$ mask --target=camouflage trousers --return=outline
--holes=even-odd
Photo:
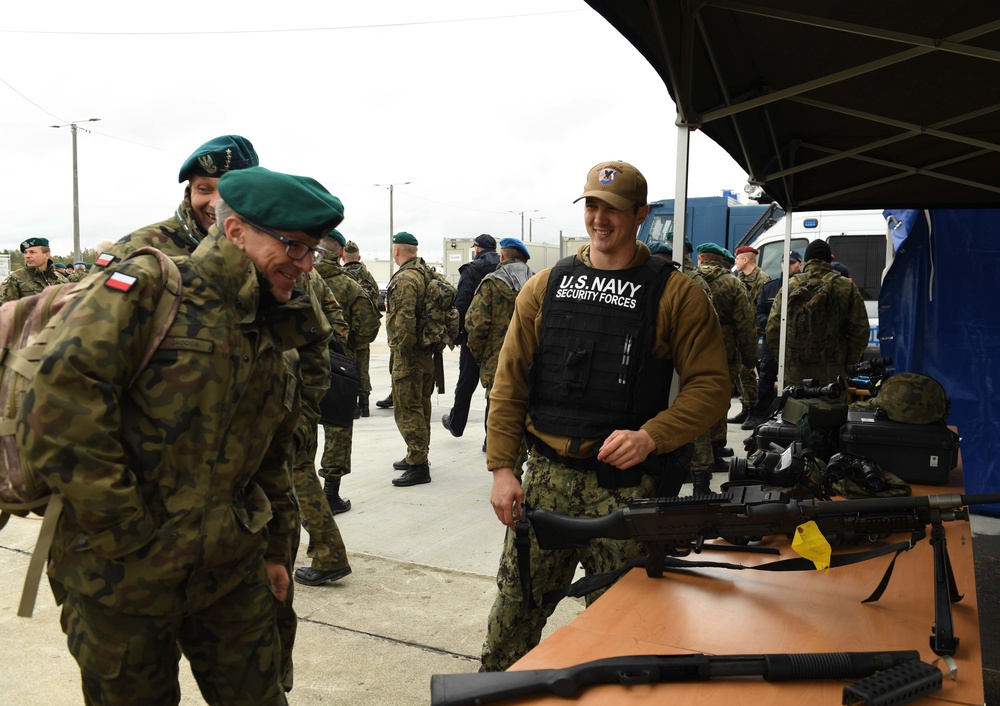
[[[538,644],[546,621],[555,609],[555,603],[526,610],[523,604],[513,532],[508,529],[497,577],[498,594],[490,612],[481,660],[485,671],[503,671]],[[654,480],[643,474],[641,484],[632,488],[608,489],[599,487],[594,474],[574,470],[539,455],[533,455],[528,460],[524,480],[525,501],[531,506],[578,517],[597,517],[606,515],[626,505],[629,499],[654,496]],[[596,539],[583,549],[544,551],[539,548],[532,530],[530,551],[531,585],[536,603],[545,592],[566,587],[571,583],[578,564],[582,564],[588,575],[611,571],[647,553],[644,545],[633,540]],[[588,605],[599,597],[603,591],[590,593],[586,598]]]
[[[751,411],[756,404],[758,383],[755,372],[749,372],[741,365],[737,365],[736,378],[737,383],[736,388],[739,392],[739,397],[742,405]]]
[[[314,463],[317,447],[316,425],[300,425],[295,436],[303,435],[304,442],[298,446],[293,465],[293,479],[296,495],[299,502],[302,525],[309,535],[309,544],[305,553],[312,559],[312,568],[327,571],[349,567],[345,544],[317,475]],[[329,434],[323,460],[326,461],[326,452],[329,448]],[[351,450],[348,444],[348,459]]]
[[[711,443],[711,436],[709,432],[706,432],[694,439],[694,452],[688,468],[692,473],[709,471],[713,469],[714,465],[714,456]]]
[[[239,587],[204,610],[191,615],[165,617],[128,614],[109,608],[86,596],[68,591],[61,615],[61,626],[67,637],[69,649],[80,666],[84,701],[89,706],[172,706],[179,703],[178,663],[182,652],[188,660],[205,702],[214,706],[287,705],[280,679],[281,648],[275,618],[276,600],[271,591],[262,559],[259,570],[248,576]]]
[[[369,394],[372,389],[370,379],[370,344],[366,344],[355,349],[355,362],[359,371],[360,381],[359,393],[363,395]]]
[[[324,425],[324,447],[319,474],[323,479],[338,480],[351,472],[351,461],[353,438],[353,426],[349,427],[328,426]]]
[[[394,418],[398,429],[406,444],[406,461],[412,465],[426,463],[429,450],[431,419],[431,397],[433,393],[435,381],[434,355],[428,354],[417,354],[405,356],[397,354],[392,356],[392,367],[391,374]]]

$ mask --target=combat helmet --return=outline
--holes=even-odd
[[[947,417],[950,404],[944,389],[939,382],[927,376],[915,373],[896,373],[883,382],[877,395],[871,402],[872,406],[880,409],[890,421],[913,424],[928,424],[944,422]]]

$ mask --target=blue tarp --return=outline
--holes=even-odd
[[[940,380],[951,401],[948,423],[957,427],[960,437],[966,493],[1000,492],[1000,296],[1000,209],[964,209],[956,210],[886,210],[902,223],[893,236],[896,256],[882,283],[879,305],[881,355],[892,357],[897,372],[917,372]],[[976,507],[977,512],[1000,517],[1000,504]]]

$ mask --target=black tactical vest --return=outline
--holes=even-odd
[[[622,270],[601,270],[586,266],[573,255],[559,261],[550,274],[543,306],[540,342],[531,366],[531,396],[529,412],[536,430],[577,438],[603,438],[616,429],[635,429],[667,407],[673,370],[672,361],[654,358],[652,353],[660,298],[667,279],[676,267],[661,258],[650,258],[643,266]]]

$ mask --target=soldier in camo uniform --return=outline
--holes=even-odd
[[[811,341],[813,352],[798,351],[793,341],[786,342],[784,377],[784,385],[800,385],[804,379],[816,379],[822,384],[835,382],[839,376],[845,375],[845,366],[859,362],[868,343],[870,332],[863,296],[853,281],[845,277],[835,277],[831,279],[830,314],[827,327],[818,341]],[[774,353],[779,352],[782,300],[787,291],[811,279],[829,277],[833,273],[831,249],[827,242],[818,239],[809,243],[804,254],[805,264],[802,272],[790,278],[789,286],[778,291],[769,316],[765,333],[768,345]]]
[[[753,370],[756,365],[756,329],[754,315],[746,289],[723,264],[726,251],[714,243],[704,243],[698,246],[699,269],[712,291],[712,301],[722,329],[732,386],[738,390],[741,372]],[[732,455],[732,449],[726,446],[727,438],[727,415],[724,414],[711,430],[712,445],[717,468],[724,466],[723,458]]]
[[[735,276],[746,287],[751,307],[755,307],[763,286],[771,278],[757,264],[756,259],[759,251],[751,246],[741,246],[736,249],[735,264],[736,269]],[[739,379],[739,387],[741,406],[741,411],[733,417],[728,419],[728,423],[739,424],[743,430],[750,430],[754,428],[754,423],[753,411],[756,405],[758,382],[753,371],[742,370]]]
[[[523,285],[534,273],[527,264],[530,255],[522,240],[513,237],[500,239],[501,260],[496,270],[485,277],[476,289],[465,315],[465,326],[467,333],[467,347],[479,366],[479,376],[487,395],[486,418],[489,413],[489,393],[492,388],[500,352],[514,309],[514,302]],[[520,461],[515,468],[516,473],[520,473],[522,464]],[[485,440],[482,451],[486,451]]]
[[[208,141],[196,149],[181,166],[178,177],[179,183],[188,182],[184,192],[184,198],[171,217],[132,232],[107,249],[100,250],[96,265],[105,267],[141,247],[152,246],[169,255],[187,255],[197,247],[216,220],[215,205],[219,197],[218,188],[220,177],[231,171],[257,166],[259,159],[250,141],[238,135],[224,135]]]
[[[331,257],[327,258],[317,266],[317,270],[324,280],[326,285],[340,303],[348,329],[346,345],[342,347],[343,354],[357,361],[356,352],[361,346],[368,347],[377,334],[380,324],[380,318],[374,305],[359,283],[340,266],[339,259],[342,249],[347,242],[343,235],[335,230],[332,234],[329,248]],[[325,443],[319,474],[324,480],[324,489],[333,514],[338,514],[349,511],[352,503],[339,495],[343,477],[351,472],[351,459],[353,439],[353,428],[328,425],[324,425]]]
[[[594,517],[609,514],[635,499],[679,488],[684,476],[661,462],[667,454],[687,444],[723,414],[728,404],[728,378],[719,325],[706,298],[693,281],[652,258],[646,245],[636,240],[636,233],[649,211],[645,179],[631,164],[610,161],[591,168],[584,191],[584,222],[591,241],[576,254],[528,279],[518,296],[494,380],[488,424],[487,468],[494,474],[490,502],[499,520],[508,527],[497,579],[498,593],[489,616],[481,660],[484,671],[503,671],[537,644],[554,604],[524,607],[515,543],[515,521],[526,504],[576,517]],[[579,550],[542,551],[533,539],[529,542],[532,603],[548,591],[567,587],[581,562],[589,574],[613,570],[645,553],[640,542],[600,539]],[[522,485],[513,472],[525,434],[533,445]],[[669,409],[666,402],[674,368],[680,379],[680,392]]]
[[[20,250],[25,256],[25,267],[13,271],[0,285],[0,303],[17,300],[40,292],[47,286],[68,282],[65,276],[56,271],[51,259],[49,241],[45,238],[38,237],[25,239],[20,245]]]
[[[318,244],[343,219],[342,203],[314,180],[257,168],[228,172],[220,182],[219,227],[212,227],[190,258],[177,258],[183,281],[180,310],[159,350],[131,387],[125,387],[154,333],[153,310],[164,280],[158,262],[140,257],[83,281],[84,293],[68,311],[45,352],[16,423],[24,457],[52,487],[63,507],[48,560],[48,571],[70,649],[80,666],[86,704],[179,702],[178,663],[183,651],[208,704],[284,704],[275,603],[286,598],[298,517],[290,473],[291,447],[300,411],[299,381],[286,371],[282,352],[329,336],[329,326],[295,281],[323,253]]]
[[[392,480],[393,486],[404,487],[431,482],[428,460],[430,436],[431,402],[435,381],[434,353],[419,344],[419,321],[424,304],[423,299],[426,286],[425,261],[417,255],[418,241],[411,233],[401,232],[393,236],[392,256],[399,268],[393,275],[387,290],[386,301],[387,312],[386,329],[391,355],[391,375],[393,408],[396,425],[406,444],[406,456],[393,467],[404,472]]]
[[[374,305],[378,318],[381,319],[380,295],[378,283],[361,260],[359,247],[355,242],[348,240],[342,251],[343,268],[359,283]],[[363,343],[359,341],[355,350],[355,360],[359,370],[360,382],[357,417],[370,417],[370,395],[371,391],[370,372],[370,343]]]
[[[710,430],[693,439],[694,450],[689,465],[690,476],[695,494],[706,494],[711,492],[710,484],[715,466],[715,459],[712,448]],[[694,267],[690,254],[693,250],[693,246],[690,240],[686,238],[685,243],[683,273],[694,281],[711,302],[712,296],[710,287],[698,269]],[[649,244],[650,253],[657,257],[663,257],[669,260],[673,260],[673,250],[670,244],[660,241]]]

